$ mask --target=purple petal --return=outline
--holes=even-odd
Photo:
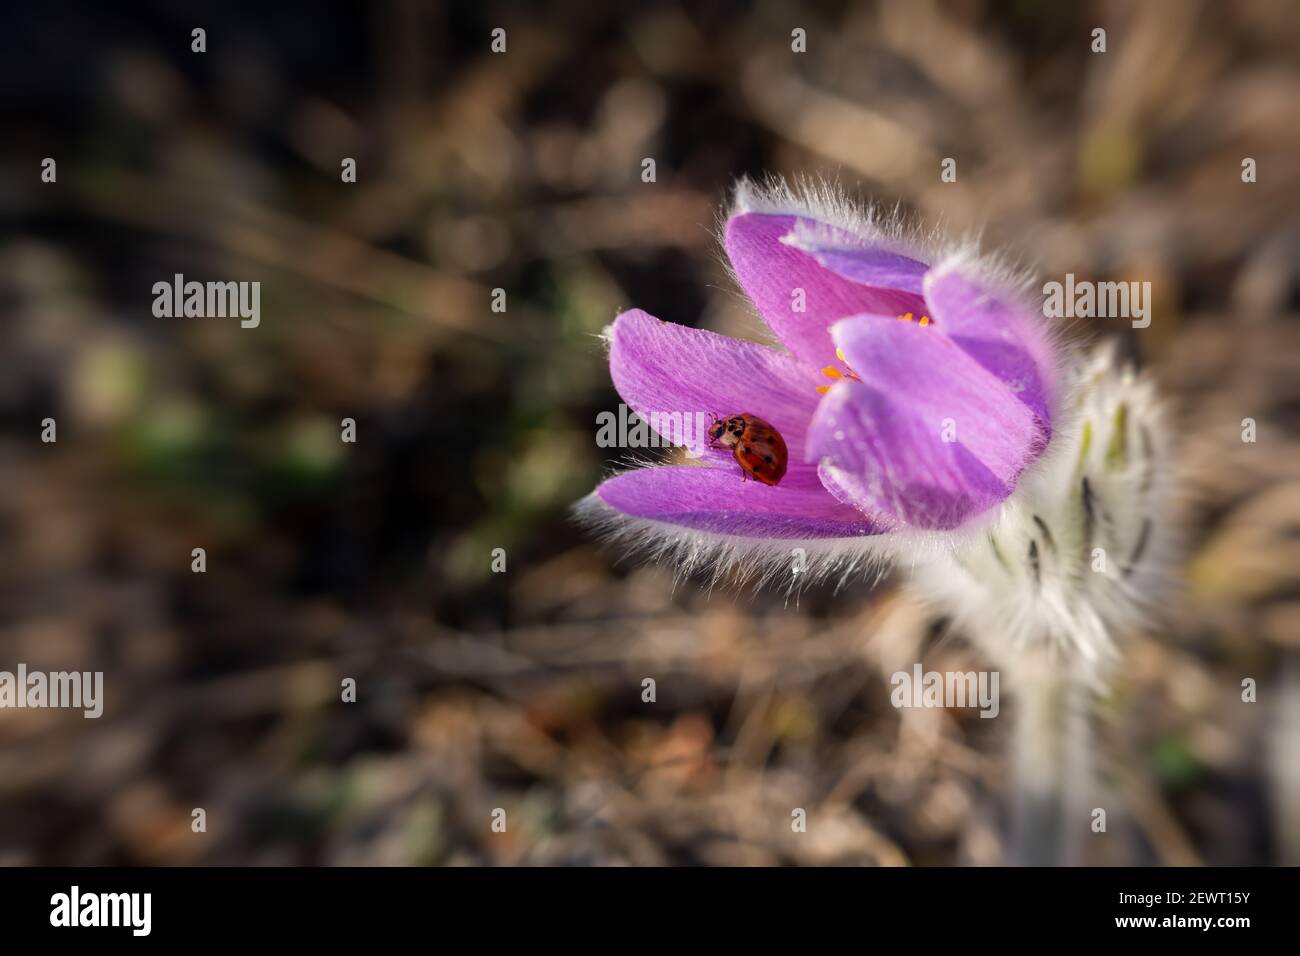
[[[787,444],[792,462],[802,461],[806,429],[820,396],[815,388],[826,381],[802,364],[776,349],[706,331],[660,321],[640,310],[631,310],[618,316],[610,331],[610,370],[615,387],[622,397],[643,419],[655,415],[670,418],[664,437],[702,457],[731,460],[731,453],[708,449],[706,436],[693,424],[703,418],[705,425],[713,417],[748,413],[765,420],[779,431]]]
[[[885,526],[951,529],[1004,499],[1010,490],[960,445],[941,442],[938,428],[915,413],[901,409],[878,391],[848,380],[835,386],[819,409],[810,434],[811,449],[822,458],[818,472],[826,489],[840,501],[871,511]]]
[[[895,289],[922,296],[924,276],[930,268],[926,263],[880,247],[863,245],[826,228],[814,229],[799,227],[785,239],[786,244],[803,251],[814,257],[819,264],[840,276],[857,283],[884,289]]]
[[[852,507],[840,503],[823,488],[813,468],[792,465],[790,473],[776,487],[741,479],[739,472],[715,467],[669,466],[639,469],[604,481],[595,493],[608,505],[630,516],[667,523],[710,533],[755,538],[845,538],[872,535],[878,530],[870,520]]]
[[[949,338],[1007,386],[1039,419],[1046,433],[1050,435],[1055,387],[1051,344],[1042,322],[1029,310],[1016,302],[1012,296],[992,289],[966,276],[956,269],[935,269],[925,278],[925,294],[934,320]]]
[[[1023,470],[1045,446],[1044,431],[1032,413],[995,377],[936,328],[877,316],[859,316],[836,323],[832,334],[862,382],[842,381],[831,390],[814,417],[808,438],[809,458],[819,460],[826,487],[841,500],[899,523],[931,528],[950,528],[1006,498]]]
[[[845,316],[867,313],[895,315],[910,311],[919,314],[924,307],[923,299],[912,292],[888,287],[882,283],[895,281],[899,264],[890,260],[877,278],[881,284],[870,281],[869,261],[864,254],[855,278],[848,278],[822,265],[814,256],[782,240],[799,229],[799,235],[814,234],[819,224],[796,216],[748,213],[731,217],[726,228],[726,249],[740,282],[775,335],[796,356],[818,369],[835,362],[834,346],[830,339],[829,326]],[[802,288],[804,312],[795,311],[796,293]]]
[[[873,316],[860,316],[838,322],[831,332],[847,361],[865,384],[876,389],[900,408],[913,412],[932,424],[931,431],[938,440],[945,419],[953,419],[957,441],[943,444],[958,444],[970,452],[1000,480],[1010,484],[1047,443],[1041,427],[1030,410],[1011,393],[1007,386],[948,338],[941,327]]]

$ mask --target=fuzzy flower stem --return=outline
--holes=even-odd
[[[1044,671],[1023,675],[1018,687],[1017,723],[1013,740],[1017,798],[1013,858],[1020,866],[1075,865],[1082,861],[1082,835],[1087,832],[1089,795],[1093,792],[1090,730],[1087,716],[1091,692],[1069,673]]]

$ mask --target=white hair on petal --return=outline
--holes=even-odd
[[[879,248],[932,265],[959,255],[968,269],[1000,287],[1016,290],[1026,287],[1032,277],[1028,270],[1012,265],[1003,257],[979,252],[980,234],[973,231],[954,239],[938,224],[927,228],[903,211],[899,203],[890,208],[851,196],[837,180],[797,176],[790,182],[780,176],[768,175],[758,182],[742,176],[734,185],[731,203],[719,213],[718,232],[721,237],[727,221],[735,215],[754,213],[796,216],[810,222],[799,224],[783,241],[797,248],[813,244],[836,249]]]
[[[734,187],[731,206],[723,213],[721,226],[734,215],[753,213],[797,216],[811,222],[798,227],[787,239],[798,248],[801,240],[810,240],[836,248],[877,247],[931,263],[948,251],[975,240],[951,244],[938,226],[927,231],[903,214],[899,204],[890,209],[851,197],[837,181],[799,176],[790,185],[783,177],[768,176],[761,183],[742,177]]]
[[[602,541],[629,556],[641,559],[643,563],[672,567],[677,583],[693,577],[703,577],[711,588],[726,583],[753,584],[756,589],[771,588],[793,595],[808,586],[833,581],[837,590],[852,580],[877,580],[888,570],[891,553],[886,536],[864,536],[840,538],[760,538],[712,533],[656,520],[629,516],[608,505],[594,492],[575,504],[572,511],[578,520],[594,530]],[[796,573],[795,549],[803,549],[803,569]]]

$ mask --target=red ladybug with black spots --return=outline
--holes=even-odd
[[[731,449],[742,470],[742,480],[748,477],[770,486],[776,486],[784,475],[788,464],[788,452],[786,444],[779,432],[767,422],[747,412],[722,418],[715,417],[708,430],[710,448]]]

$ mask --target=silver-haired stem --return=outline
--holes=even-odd
[[[1015,728],[1013,738],[1014,805],[1012,861],[1020,865],[1041,866],[1076,865],[1082,862],[1084,841],[1091,819],[1090,796],[1094,792],[1089,723],[1090,690],[1065,670],[1021,668],[1015,688]]]
[[[1268,733],[1271,806],[1274,824],[1278,834],[1279,855],[1276,863],[1287,866],[1300,865],[1300,654],[1291,650],[1283,655],[1281,685]]]

